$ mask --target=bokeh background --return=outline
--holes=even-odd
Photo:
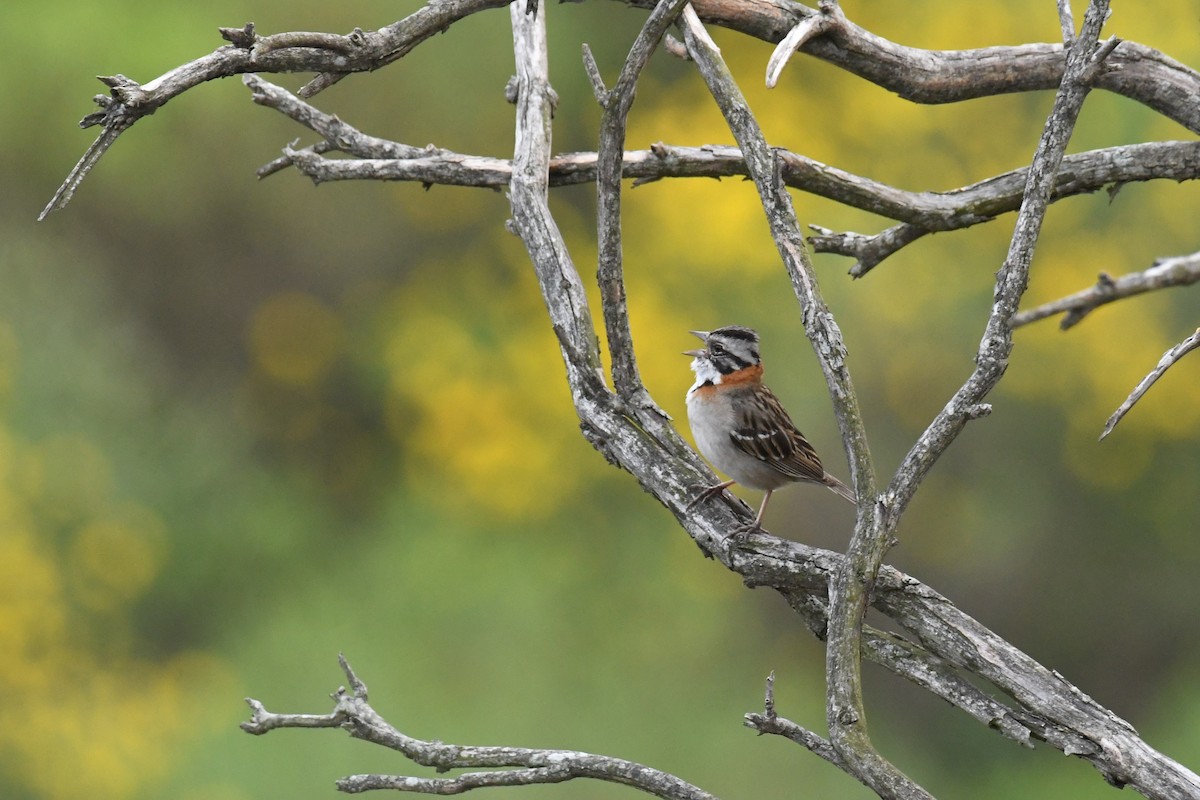
[[[280,711],[327,712],[343,650],[370,686],[375,707],[409,734],[448,741],[574,748],[619,755],[669,770],[724,797],[868,797],[864,788],[796,746],[746,732],[740,715],[760,707],[764,675],[775,669],[781,713],[822,730],[823,651],[774,594],[750,591],[695,549],[663,509],[594,453],[578,433],[556,350],[521,243],[503,229],[508,209],[503,193],[401,184],[312,185],[292,171],[258,182],[252,171],[305,131],[252,102],[238,79],[205,86],[174,101],[121,138],[65,212],[32,221],[95,132],[76,129],[105,73],[146,80],[220,45],[215,28],[253,20],[261,30],[378,28],[418,5],[214,0],[201,4],[8,0],[0,9],[0,39],[9,77],[0,87],[0,467],[0,796],[7,798],[326,798],[338,776],[365,771],[428,772],[336,731],[286,731],[255,739],[238,730],[249,695]],[[1195,289],[1156,294],[1105,308],[1065,335],[1050,320],[1023,330],[991,417],[972,424],[931,474],[905,521],[891,559],[1134,723],[1153,746],[1200,768],[1199,536],[1200,356],[1181,361],[1102,445],[1095,441],[1105,419],[1169,346],[1188,335],[1200,319]],[[825,391],[750,183],[682,179],[639,187],[625,198],[625,248],[632,319],[646,381],[657,399],[682,421],[690,329],[742,322],[761,329],[769,379],[837,474],[847,473]],[[969,371],[1012,216],[972,230],[929,237],[852,283],[845,258],[817,256],[823,287],[846,335],[878,466],[885,476]],[[768,46],[721,30],[715,33],[773,143],[907,189],[950,189],[1027,163],[1052,100],[1050,92],[918,108],[810,58],[797,57],[772,93],[760,88]],[[512,61],[507,13],[495,10],[461,22],[386,71],[348,78],[317,101],[370,134],[486,155],[510,156],[512,110],[502,98]],[[866,670],[872,731],[885,752],[938,795],[979,798],[1112,796],[1094,770],[1043,745],[1029,753],[877,669]],[[1042,302],[1197,247],[1200,186],[1165,182],[1063,201],[1050,210],[1026,304]],[[876,33],[912,45],[951,49],[1059,38],[1053,2],[928,3],[846,2],[847,15]],[[598,114],[579,59],[586,40],[611,81],[645,14],[610,2],[549,7],[558,151],[594,149]],[[659,53],[640,84],[628,145],[729,143],[731,138],[690,66]],[[1071,150],[1193,135],[1128,100],[1097,92],[1085,107]],[[1195,4],[1165,0],[1151,13],[1119,3],[1108,30],[1200,66]],[[829,547],[844,546],[852,516],[832,494],[800,488],[778,496],[767,519],[772,532]],[[593,186],[555,190],[552,204],[585,277],[594,266]],[[802,220],[872,233],[886,221],[798,195]],[[622,788],[578,783],[529,792],[577,799],[628,796]]]

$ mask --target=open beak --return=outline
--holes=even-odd
[[[707,355],[707,351],[704,349],[695,349],[693,350],[683,351],[683,355],[689,356],[695,358]],[[703,341],[706,341],[709,333],[705,331],[689,331],[690,333]]]

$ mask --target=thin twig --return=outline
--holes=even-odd
[[[589,44],[585,42],[582,46],[582,56],[586,74],[592,87],[593,95],[599,105],[604,108],[608,105],[609,93],[605,85],[598,66]]]
[[[1200,251],[1189,255],[1160,259],[1149,268],[1140,272],[1128,274],[1115,279],[1102,272],[1095,286],[1054,301],[1020,312],[1013,317],[1012,327],[1016,328],[1061,313],[1065,314],[1060,324],[1061,330],[1067,330],[1080,322],[1093,310],[1103,305],[1140,294],[1164,288],[1190,285],[1200,281]]]
[[[762,735],[769,734],[782,736],[800,744],[810,751],[845,771],[849,771],[848,767],[837,752],[829,742],[810,730],[777,714],[774,692],[775,674],[773,670],[767,676],[763,713],[748,713],[744,715],[744,724]]]
[[[1064,45],[1069,47],[1075,39],[1075,25],[1070,0],[1056,0],[1057,7],[1062,37]]]
[[[1169,349],[1162,357],[1156,366],[1135,388],[1128,397],[1107,421],[1099,438],[1102,440],[1109,435],[1121,420],[1166,371],[1185,355],[1200,346],[1200,327],[1191,336]]]
[[[792,55],[812,39],[833,30],[845,18],[835,0],[821,0],[818,14],[804,16],[777,45],[768,61],[765,80],[767,88],[775,88],[782,72]]]
[[[642,382],[638,371],[629,322],[624,281],[621,227],[621,178],[627,118],[635,97],[637,80],[665,31],[674,21],[688,0],[660,0],[633,43],[614,88],[608,93],[600,126],[597,160],[597,217],[598,261],[597,274],[614,386],[619,396],[635,407],[650,409],[665,422],[669,417],[651,399]]]

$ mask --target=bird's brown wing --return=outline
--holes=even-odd
[[[825,471],[817,454],[804,436],[796,427],[778,400],[770,390],[761,386],[750,395],[753,401],[743,404],[730,437],[734,444],[742,450],[760,460],[771,464],[782,473],[798,481],[824,482]]]

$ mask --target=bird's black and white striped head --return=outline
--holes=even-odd
[[[749,368],[761,366],[758,344],[760,339],[754,330],[741,326],[728,326],[710,331],[690,331],[705,343],[704,349],[685,351],[685,355],[693,356],[692,369],[697,374],[697,386],[707,383],[720,384],[725,377]]]

